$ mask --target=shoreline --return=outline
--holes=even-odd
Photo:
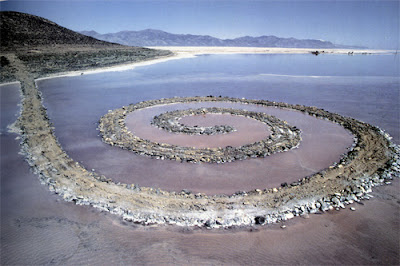
[[[22,82],[16,81],[10,81],[12,82],[8,82],[0,83],[0,86],[5,86],[10,85],[19,84]]]
[[[135,69],[137,67],[146,66],[169,61],[195,57],[200,55],[213,54],[308,54],[313,55],[312,53],[319,50],[319,54],[329,54],[346,55],[350,53],[361,55],[368,55],[372,54],[379,55],[384,55],[395,54],[396,50],[381,50],[365,49],[361,50],[343,49],[330,49],[308,48],[280,48],[274,47],[270,48],[266,47],[198,47],[174,46],[156,46],[147,48],[159,50],[171,51],[174,54],[138,62],[119,64],[112,66],[103,67],[81,70],[63,72],[45,75],[34,80],[38,81],[55,78],[70,77],[91,74],[95,74],[107,72],[115,72]]]
[[[73,71],[62,72],[53,74],[49,74],[35,79],[35,81],[47,80],[48,79],[66,77],[70,77],[84,75],[95,74],[107,72],[117,72],[122,71],[131,70],[137,67],[146,66],[159,63],[166,62],[171,60],[175,60],[194,57],[195,56],[174,54],[172,55],[138,62],[119,64],[112,66],[103,67]]]
[[[146,48],[161,50],[168,50],[176,53],[192,55],[209,54],[276,54],[311,54],[314,52],[318,51],[318,54],[362,54],[366,55],[371,54],[392,54],[396,53],[396,50],[386,50],[364,49],[352,49],[312,48],[291,48],[269,47],[230,47],[188,46],[150,46]]]

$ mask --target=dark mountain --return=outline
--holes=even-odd
[[[123,31],[115,33],[100,34],[94,31],[82,31],[81,33],[98,39],[127,45],[138,46],[226,46],[249,47],[274,47],[297,48],[362,48],[353,46],[339,45],[326,41],[307,39],[303,40],[292,38],[282,38],[274,36],[268,36],[252,37],[248,36],[232,39],[221,39],[206,35],[174,34],[159,30],[147,29],[148,30],[134,31]]]
[[[79,45],[117,46],[117,44],[111,44],[73,31],[58,25],[56,23],[40,17],[28,14],[10,11],[0,12],[0,44],[2,48],[24,47],[29,46],[56,45],[72,44]]]

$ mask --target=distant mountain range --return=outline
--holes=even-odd
[[[28,14],[3,10],[0,14],[0,42],[1,48],[21,46],[65,44],[107,46],[118,46],[117,44],[132,46],[225,46],[248,47],[273,47],[296,48],[351,48],[355,49],[364,47],[334,44],[334,43],[327,41],[308,39],[282,38],[274,36],[266,36],[254,37],[248,36],[231,39],[221,39],[206,35],[178,34],[174,34],[159,30],[150,29],[138,31],[123,31],[115,33],[100,34],[94,31],[83,31],[78,33],[58,25],[53,22],[43,18]]]
[[[221,39],[206,35],[178,34],[174,34],[159,30],[151,29],[145,29],[147,30],[135,31],[122,31],[115,33],[100,34],[95,31],[81,31],[82,34],[93,37],[100,40],[132,46],[209,46],[254,47],[273,47],[296,48],[366,48],[364,47],[354,46],[335,44],[328,41],[309,39],[283,38],[273,36],[264,36],[256,37],[246,36],[233,39]]]

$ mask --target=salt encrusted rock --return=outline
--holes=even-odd
[[[190,126],[180,123],[179,120],[184,116],[200,115],[204,115],[208,113],[218,113],[222,112],[221,108],[200,108],[198,109],[178,110],[164,113],[154,117],[151,124],[156,126],[167,131],[175,133],[182,133],[192,135],[209,135],[224,134],[236,131],[234,127],[227,125],[219,125],[207,127]]]

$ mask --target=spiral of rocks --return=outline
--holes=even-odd
[[[400,175],[400,147],[392,142],[389,135],[377,127],[318,108],[263,100],[253,100],[222,97],[198,97],[163,99],[144,102],[135,105],[130,108],[143,108],[152,104],[160,104],[177,101],[184,102],[188,100],[193,102],[212,101],[238,102],[292,109],[320,118],[329,120],[345,127],[355,136],[355,142],[349,151],[338,162],[328,168],[289,184],[284,183],[280,188],[258,188],[251,191],[240,191],[231,195],[206,195],[202,193],[195,194],[188,191],[172,192],[150,187],[140,187],[136,184],[117,183],[112,180],[93,171],[89,171],[67,155],[57,140],[43,104],[40,93],[35,84],[35,78],[24,64],[16,56],[8,55],[7,57],[17,69],[16,76],[21,83],[21,92],[23,96],[20,116],[17,123],[21,136],[21,150],[27,161],[42,183],[65,200],[80,205],[89,205],[104,211],[120,215],[124,220],[142,224],[171,224],[180,226],[219,227],[244,226],[277,222],[301,215],[345,207],[353,202],[371,198],[369,194],[375,186],[387,184]],[[128,112],[123,107],[123,112]]]
[[[143,102],[138,105],[131,104],[131,105],[111,111],[100,119],[99,128],[101,134],[104,142],[114,146],[118,146],[124,149],[129,150],[135,153],[152,157],[158,159],[166,159],[175,160],[181,162],[189,162],[196,163],[200,162],[217,163],[223,163],[259,157],[265,157],[275,153],[289,150],[298,146],[301,140],[300,130],[273,116],[260,112],[253,112],[240,109],[222,108],[206,108],[183,110],[165,114],[160,117],[155,117],[155,123],[165,127],[174,132],[179,132],[180,127],[167,121],[182,115],[213,113],[238,115],[255,119],[269,126],[272,132],[272,134],[263,140],[237,147],[228,146],[221,148],[202,148],[186,147],[164,143],[159,143],[146,140],[132,134],[127,128],[125,124],[125,119],[127,115],[142,108],[157,105],[159,104],[152,102]],[[171,100],[163,101],[163,104],[170,103],[183,100],[187,103],[195,100],[188,98],[184,99],[174,98]]]

